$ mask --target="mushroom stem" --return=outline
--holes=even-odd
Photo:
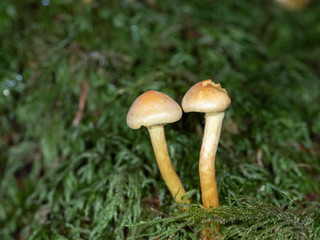
[[[203,139],[200,154],[199,165],[200,181],[202,196],[203,206],[208,209],[219,206],[219,201],[216,181],[215,174],[215,158],[218,144],[220,136],[222,122],[224,117],[224,112],[220,112],[216,113],[205,113],[205,126]]]
[[[184,203],[183,196],[186,192],[181,182],[172,165],[170,157],[168,152],[163,125],[155,125],[148,127],[148,128],[154,152],[159,169],[162,176],[171,194],[175,199],[176,202],[180,203]]]

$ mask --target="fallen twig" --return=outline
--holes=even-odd
[[[160,215],[167,217],[167,218],[170,217],[170,216],[152,207],[151,206],[151,210],[155,212]]]
[[[84,81],[82,84],[82,88],[79,102],[78,109],[77,113],[73,121],[73,126],[77,126],[79,124],[82,117],[85,106],[87,94],[88,88],[88,81]]]

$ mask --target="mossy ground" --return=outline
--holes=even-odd
[[[199,232],[208,221],[219,221],[222,235],[227,239],[318,239],[320,231],[320,168],[319,164],[320,144],[320,3],[314,0],[305,9],[287,12],[271,1],[210,1],[158,1],[154,0],[92,1],[17,1],[1,0],[0,5],[0,136],[0,239],[141,239],[146,238],[197,239]],[[195,205],[188,211],[181,213],[173,201],[158,171],[146,129],[132,130],[126,126],[125,118],[132,101],[144,91],[151,89],[164,92],[180,103],[185,93],[196,81],[211,78],[228,90],[233,103],[227,110],[217,156],[216,166],[221,208],[211,214],[195,203],[201,203],[197,167],[204,116],[195,113],[185,114],[180,122],[165,127],[169,150],[176,170]],[[71,125],[77,112],[83,82],[89,83],[85,111],[79,125]]]

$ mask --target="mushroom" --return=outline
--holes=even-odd
[[[171,194],[175,199],[176,202],[180,203],[184,203],[183,197],[186,192],[181,182],[172,165],[168,151],[164,131],[164,124],[170,123],[178,121],[182,116],[182,111],[179,105],[171,98],[165,94],[157,91],[150,90],[144,93],[137,98],[129,109],[126,120],[129,127],[133,129],[138,129],[142,126],[147,127],[150,135],[151,141],[158,166],[162,176]]]
[[[184,112],[200,112],[205,113],[205,125],[203,139],[200,153],[199,166],[199,172],[203,206],[208,209],[219,206],[219,202],[215,174],[215,158],[220,135],[222,122],[224,117],[224,112],[231,102],[226,90],[222,88],[220,84],[216,84],[210,79],[199,82],[190,88],[183,98],[182,105]]]
[[[276,0],[276,2],[282,6],[285,9],[289,11],[299,10],[306,6],[310,3],[310,0]]]

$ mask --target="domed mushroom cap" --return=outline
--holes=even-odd
[[[134,129],[138,129],[142,126],[148,127],[154,125],[165,124],[175,122],[179,120],[182,116],[182,111],[179,105],[171,98],[165,94],[154,90],[151,90],[144,93],[137,98],[133,103],[130,108],[126,118],[127,124],[130,128]]]
[[[199,82],[192,86],[188,91],[183,98],[182,103],[182,107],[185,112],[223,112],[230,105],[231,101],[230,97],[228,95],[227,91],[223,88],[222,88],[220,84],[216,84],[210,79]]]

